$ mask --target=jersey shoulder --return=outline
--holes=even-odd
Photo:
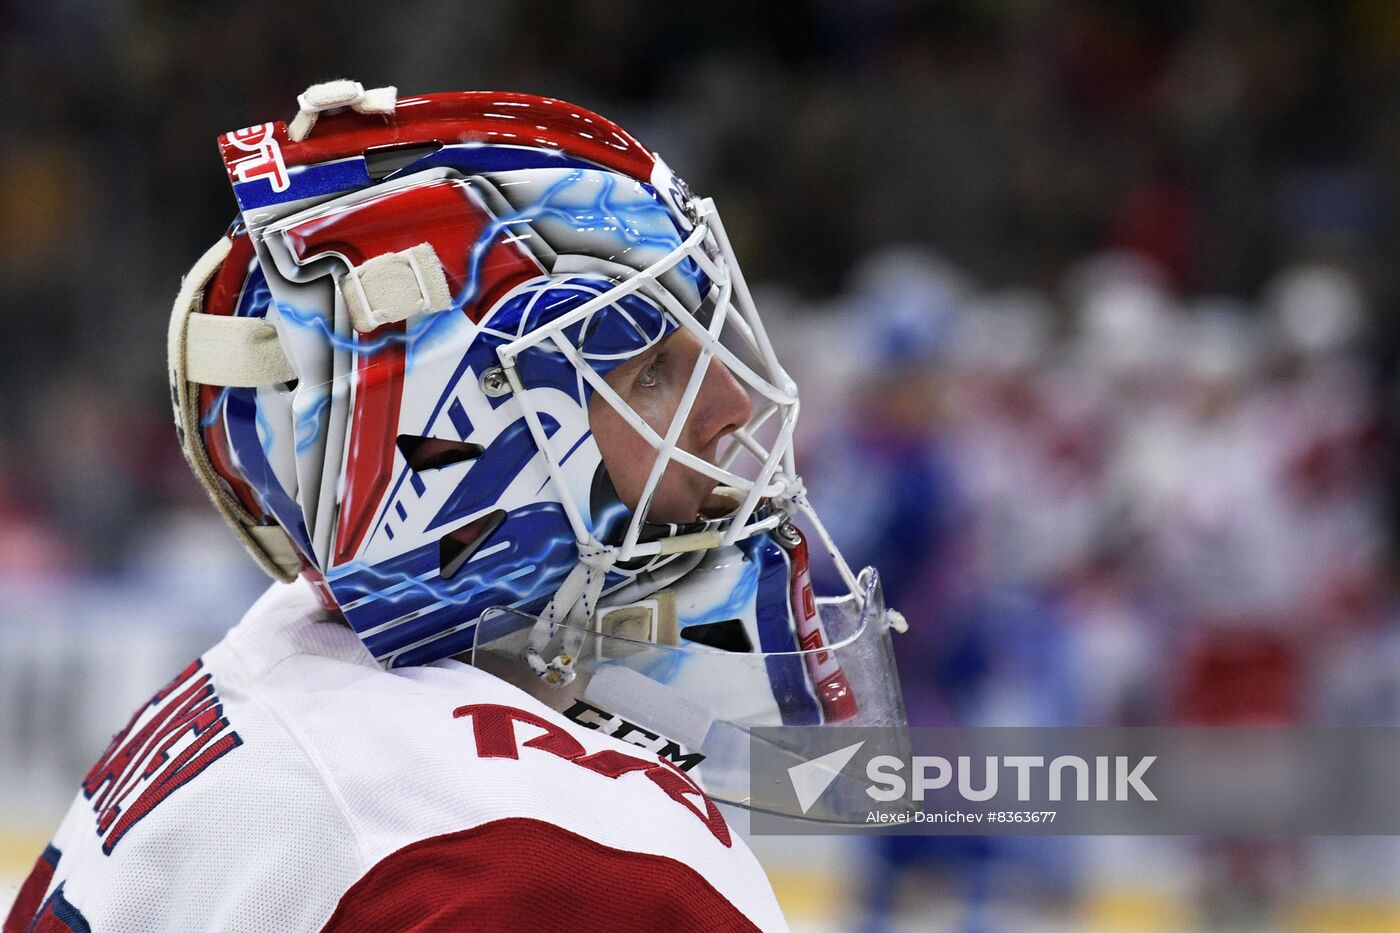
[[[545,826],[620,851],[681,860],[699,869],[704,877],[764,879],[761,869],[715,805],[688,774],[656,754],[579,725],[496,677],[459,662],[448,661],[396,671],[321,667],[314,672],[298,663],[279,666],[264,686],[266,701],[321,773],[370,864],[422,840],[480,830],[494,838],[510,827],[533,837]]]
[[[610,877],[627,865],[635,904],[647,891],[710,890],[745,916],[764,917],[763,928],[782,928],[781,916],[763,870],[719,810],[687,773],[653,753],[574,722],[502,679],[456,660],[394,670],[309,655],[290,659],[269,669],[262,682],[262,695],[323,774],[372,870],[356,892],[407,890],[396,878],[408,863],[453,864],[480,874],[485,860],[508,866],[507,851],[538,864],[540,872],[497,873],[496,887],[526,899],[561,883],[548,869],[544,855],[559,856],[558,871],[593,863]],[[433,877],[414,868],[413,876]]]

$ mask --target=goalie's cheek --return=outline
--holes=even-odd
[[[636,508],[658,454],[657,450],[605,401],[596,396],[590,405],[590,424],[606,469],[621,500],[630,509]],[[683,477],[703,478],[678,464],[669,465],[654,493],[649,518],[660,521],[693,521],[697,501],[703,501],[704,493],[693,491]],[[668,414],[665,404],[657,404],[654,393],[648,403],[639,405],[633,402],[632,409],[660,434],[665,434],[667,422],[653,420],[675,414],[673,406]]]
[[[654,386],[640,389],[623,395],[635,412],[659,435],[664,437],[668,431],[680,400],[680,392],[673,393],[666,388]],[[631,434],[650,451],[651,447],[634,429]]]
[[[635,509],[645,482],[647,472],[654,461],[656,451],[616,409],[598,393],[589,402],[589,422],[606,470],[621,501],[630,509]],[[624,385],[613,385],[623,401],[649,424],[653,424],[647,412],[640,411]]]

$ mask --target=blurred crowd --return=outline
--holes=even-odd
[[[1305,722],[1396,723],[1399,651],[1390,570],[1395,541],[1385,519],[1387,450],[1376,369],[1367,356],[1372,316],[1355,276],[1335,264],[1305,263],[1281,271],[1250,301],[1175,296],[1162,269],[1137,253],[1105,251],[1071,267],[1056,291],[978,287],[949,264],[915,248],[874,254],[855,269],[849,289],[819,312],[790,315],[800,384],[817,385],[800,451],[814,496],[854,559],[881,567],[893,602],[911,619],[911,634],[899,647],[914,721],[921,724],[1151,725],[1156,724],[1260,725]]]
[[[852,562],[880,568],[890,602],[907,616],[911,630],[894,641],[911,724],[927,726],[1400,725],[1400,609],[1391,578],[1396,541],[1386,519],[1390,441],[1381,416],[1382,384],[1373,357],[1374,312],[1353,271],[1316,260],[1287,266],[1247,299],[1182,296],[1161,266],[1139,253],[1106,250],[1071,266],[1054,290],[988,287],[926,250],[907,247],[876,252],[858,264],[841,294],[815,308],[782,291],[767,291],[806,402],[798,454],[816,505]],[[998,928],[984,913],[1030,893],[1047,903],[1115,876],[1111,866],[1090,867],[1104,840],[873,839],[863,889],[866,929],[880,930],[913,889],[907,870],[949,883],[967,912],[962,930]],[[1394,877],[1396,851],[1320,850],[1315,841],[1175,842],[1159,849],[1139,840],[1122,854],[1139,868],[1164,851],[1184,858],[1171,872],[1195,906],[1189,926],[1270,925],[1339,866],[1385,865],[1378,876]]]

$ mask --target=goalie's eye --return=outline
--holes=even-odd
[[[668,361],[667,353],[659,350],[646,365],[638,375],[636,382],[640,387],[655,387],[659,381]]]

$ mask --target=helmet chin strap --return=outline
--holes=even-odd
[[[579,561],[565,578],[532,627],[523,660],[540,679],[553,686],[564,687],[575,679],[578,657],[591,628],[608,573],[618,561],[621,552],[616,548],[596,543],[579,543]],[[839,571],[859,601],[862,590],[807,501],[803,484],[799,477],[793,477],[784,495],[773,500],[772,505],[790,520],[798,512],[807,515],[835,560]],[[718,532],[712,532],[714,546],[720,546]],[[899,630],[905,629],[900,616],[895,625]],[[546,658],[552,646],[556,646],[554,656]]]
[[[576,674],[574,668],[593,616],[608,572],[617,561],[617,550],[602,545],[579,544],[579,560],[541,613],[531,632],[524,659],[537,676],[551,685],[564,686],[571,682]],[[563,630],[558,654],[546,662],[544,654],[554,641],[561,626]]]
[[[533,626],[523,658],[532,671],[549,685],[562,687],[573,681],[578,656],[591,627],[608,573],[619,560],[620,550],[615,547],[594,543],[579,543],[579,561],[565,578]],[[670,564],[674,569],[679,563],[680,573],[663,575],[670,581],[694,568],[695,561],[681,559]],[[718,546],[719,532],[711,531],[703,533],[713,540],[709,547]],[[558,640],[557,654],[546,660],[546,653]],[[693,533],[681,537],[692,538],[698,536]],[[652,589],[660,588],[654,579]]]

